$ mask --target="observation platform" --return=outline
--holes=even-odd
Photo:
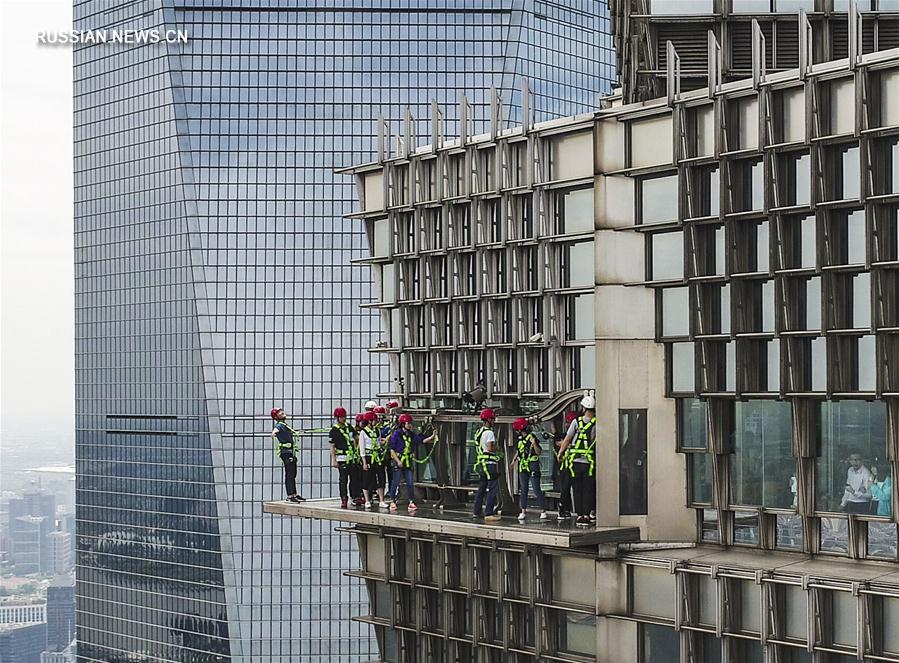
[[[504,516],[500,521],[486,522],[481,518],[474,518],[470,512],[457,509],[441,509],[419,502],[419,508],[412,513],[407,512],[405,505],[392,512],[386,509],[341,508],[339,499],[322,499],[296,503],[281,501],[264,502],[263,511],[270,514],[359,524],[368,526],[501,542],[508,542],[571,549],[607,544],[637,542],[640,536],[639,527],[576,526],[573,519],[559,521],[553,515],[542,521],[537,513],[529,514],[525,522],[517,521],[516,515]]]

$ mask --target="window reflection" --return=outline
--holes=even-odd
[[[795,461],[791,454],[791,405],[787,402],[753,400],[735,403],[734,451],[730,458],[731,470],[731,500],[733,504],[786,508],[795,507]]]
[[[840,401],[828,401],[821,403],[819,415],[819,455],[816,461],[816,507],[818,511],[876,514],[879,505],[875,503],[873,487],[890,479],[886,454],[886,407],[883,401],[872,402],[844,400]]]
[[[678,175],[652,178],[643,180],[641,186],[641,209],[640,222],[645,224],[674,221],[678,220]]]

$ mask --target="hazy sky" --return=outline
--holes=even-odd
[[[0,431],[3,446],[12,446],[21,434],[33,437],[41,419],[57,433],[73,434],[73,292],[72,49],[68,46],[36,46],[37,31],[71,29],[72,3],[55,0],[0,0]]]

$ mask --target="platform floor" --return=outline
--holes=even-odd
[[[561,548],[574,548],[606,544],[639,541],[639,527],[576,526],[573,519],[558,520],[551,514],[547,520],[541,520],[538,513],[529,513],[525,522],[518,521],[515,515],[503,517],[499,522],[489,522],[475,518],[468,511],[435,508],[421,503],[416,511],[409,513],[403,503],[397,511],[382,509],[341,508],[339,499],[322,499],[296,503],[285,501],[264,502],[264,511],[270,514],[326,520],[413,531],[444,534],[484,540],[535,544]]]

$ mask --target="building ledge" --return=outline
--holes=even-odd
[[[895,562],[815,556],[800,553],[732,548],[728,549],[711,545],[702,545],[689,548],[633,552],[622,555],[622,559],[633,564],[691,568],[697,571],[710,571],[715,568],[716,573],[737,574],[753,574],[760,572],[766,575],[790,578],[825,578],[835,582],[858,583],[875,586],[899,586],[899,571]]]
[[[575,526],[573,519],[559,521],[554,518],[542,521],[535,513],[522,523],[510,515],[497,522],[485,522],[481,519],[474,519],[468,511],[441,509],[422,504],[414,514],[407,513],[404,507],[394,513],[384,509],[364,510],[356,508],[342,509],[337,498],[293,503],[285,501],[265,502],[263,510],[269,514],[353,523],[384,528],[454,536],[490,541],[507,542],[563,548],[579,548],[599,545],[634,542],[639,540],[639,527]]]

